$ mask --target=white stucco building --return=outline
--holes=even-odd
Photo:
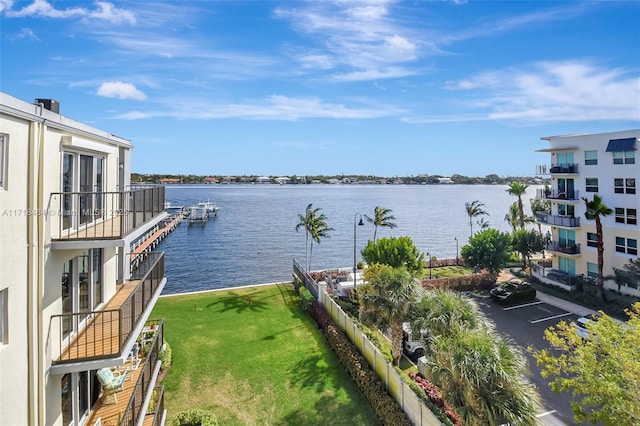
[[[131,246],[161,224],[164,219],[164,186],[133,187],[129,184],[132,144],[128,141],[60,115],[56,101],[42,100],[30,103],[0,92],[0,425],[74,425],[115,424],[118,415],[122,424],[134,425],[152,416],[157,425],[164,422],[163,396],[161,388],[154,389],[160,365],[159,354],[163,333],[162,320],[149,321],[149,314],[165,284],[163,252],[132,253]],[[113,395],[104,394],[96,372],[104,367],[128,375],[121,390]],[[156,412],[145,415],[150,404]]]
[[[621,269],[632,259],[638,259],[638,242],[640,238],[640,227],[637,220],[637,214],[640,207],[640,193],[637,187],[640,176],[640,160],[637,155],[640,133],[640,129],[596,134],[582,134],[542,137],[550,146],[538,151],[550,153],[550,165],[538,166],[538,174],[550,174],[551,184],[548,190],[538,190],[537,197],[551,201],[551,214],[540,214],[535,218],[539,222],[551,226],[550,240],[546,248],[553,254],[551,269],[535,268],[534,275],[545,282],[570,290],[573,276],[589,277],[594,279],[598,277],[595,220],[585,220],[586,207],[583,198],[591,200],[596,193],[605,205],[613,210],[613,215],[602,217],[604,250],[604,276],[614,276],[614,268]],[[639,289],[623,285],[621,292],[640,296]],[[614,280],[607,280],[604,287],[618,289]]]

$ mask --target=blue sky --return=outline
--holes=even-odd
[[[534,152],[547,146],[541,136],[635,129],[640,127],[640,7],[639,1],[328,1],[90,1],[0,0],[1,38],[1,91],[21,99],[52,98],[60,102],[61,114],[131,140],[134,145],[133,172],[214,175],[351,175],[405,176],[422,174],[483,176],[493,173],[503,176],[535,175],[535,165],[548,163],[549,155]]]

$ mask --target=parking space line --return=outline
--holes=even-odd
[[[549,410],[551,411],[544,412],[536,415],[535,417],[540,418],[549,415],[554,414],[558,411],[554,410]]]
[[[503,311],[506,311],[520,308],[532,306],[544,303],[541,301],[535,301],[537,302],[533,302],[525,304],[503,308]]]
[[[531,324],[535,324],[541,322],[555,319],[567,316],[573,315],[573,313],[569,312],[567,312],[565,313],[549,317],[543,318],[537,320],[529,321]]]

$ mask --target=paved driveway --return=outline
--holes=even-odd
[[[540,370],[532,356],[526,349],[530,346],[538,350],[544,347],[549,347],[548,343],[543,339],[544,330],[560,321],[575,321],[579,316],[562,307],[557,307],[539,300],[512,306],[502,306],[489,298],[475,297],[481,308],[490,319],[494,321],[499,332],[509,337],[526,352],[532,374],[531,380],[538,388],[542,399],[543,409],[539,416],[540,420],[546,425],[553,426],[570,425],[574,424],[570,405],[571,397],[569,393],[555,393],[548,387],[548,381],[540,376]]]

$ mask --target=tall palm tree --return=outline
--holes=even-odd
[[[313,241],[320,243],[320,238],[329,237],[328,232],[329,231],[333,230],[333,228],[329,228],[326,223],[326,216],[322,213],[320,213],[321,208],[313,208],[313,204],[311,203],[307,205],[304,215],[298,214],[299,223],[298,223],[295,228],[298,233],[301,228],[305,230],[305,266],[308,272],[310,270],[311,256],[313,245]],[[311,250],[309,250],[309,238],[311,235]]]
[[[525,222],[525,218],[523,204],[522,200],[522,196],[526,194],[526,192],[528,185],[518,182],[511,182],[507,191],[510,195],[518,197],[518,204],[519,220],[520,228],[524,230]]]
[[[469,221],[471,230],[471,238],[473,235],[473,224],[472,219],[476,217],[485,215],[489,215],[484,209],[484,204],[478,200],[473,200],[475,201],[465,203],[466,212],[469,217]]]
[[[378,227],[383,227],[394,228],[397,226],[394,221],[395,217],[389,213],[393,211],[390,209],[384,208],[380,206],[376,206],[374,210],[374,218],[364,215],[367,221],[374,224],[374,236],[373,241],[376,242],[377,231]]]
[[[515,202],[510,205],[509,210],[505,215],[504,220],[509,223],[512,229],[512,233],[516,233],[515,232],[519,223],[519,213],[518,206],[517,202]]]
[[[602,198],[598,195],[594,193],[593,200],[589,201],[586,197],[581,198],[585,202],[586,208],[585,216],[587,220],[595,220],[596,224],[597,246],[598,277],[597,286],[597,292],[599,297],[604,300],[604,275],[603,271],[604,253],[603,231],[602,228],[601,218],[612,214],[613,210],[607,206],[602,202]]]
[[[402,343],[403,334],[402,323],[407,321],[410,308],[417,296],[419,286],[416,278],[404,267],[392,267],[388,265],[378,264],[368,267],[366,274],[367,284],[359,287],[360,307],[360,318],[363,323],[374,326],[383,331],[391,330],[393,364],[398,365],[403,352]]]

